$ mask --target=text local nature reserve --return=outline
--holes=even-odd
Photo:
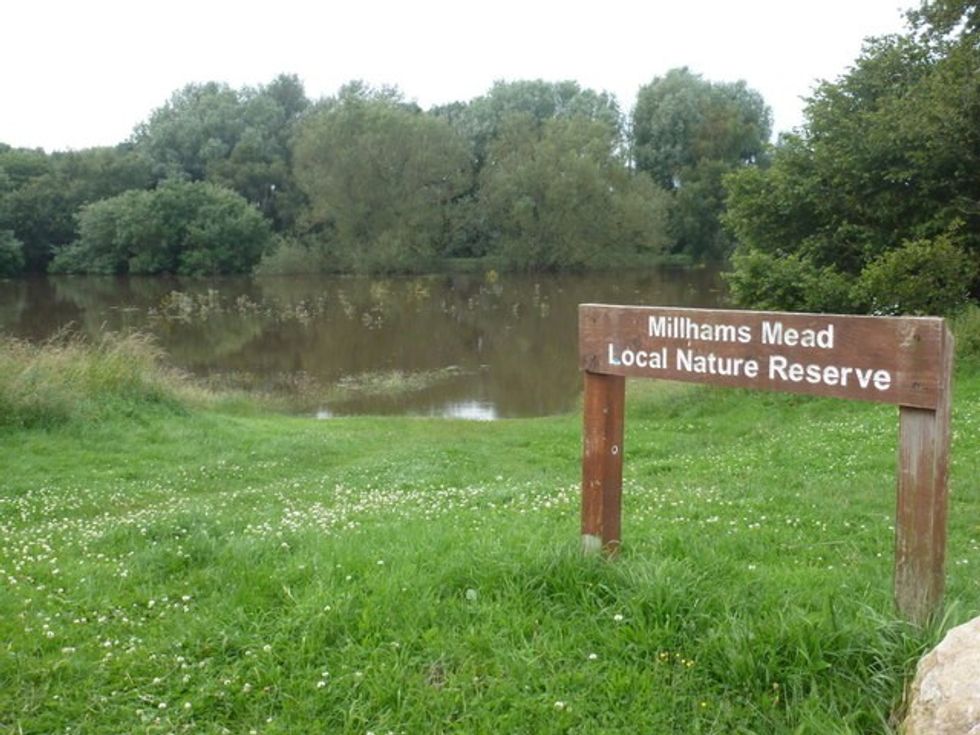
[[[762,321],[758,332],[750,325],[715,324],[699,323],[687,317],[650,316],[648,320],[648,338],[696,342],[770,345],[819,350],[826,359],[802,362],[777,354],[764,357],[723,356],[694,347],[679,347],[671,354],[667,345],[648,350],[621,349],[608,342],[608,360],[610,365],[675,371],[684,373],[765,379],[770,381],[846,387],[851,386],[884,392],[892,387],[893,377],[890,371],[878,368],[864,368],[833,363],[834,325],[830,324],[821,329],[798,329],[787,327],[780,321]]]

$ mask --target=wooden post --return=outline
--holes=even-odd
[[[585,371],[582,503],[582,536],[583,550],[587,552],[602,550],[611,556],[617,552],[620,542],[625,388],[625,377]]]
[[[944,590],[944,567],[947,530],[948,464],[950,437],[951,383],[953,347],[953,337],[944,324],[941,357],[939,364],[939,399],[935,410],[900,406],[900,436],[898,464],[894,590],[897,608],[906,619],[919,624],[926,623],[932,614],[939,611]]]
[[[940,610],[944,586],[953,338],[943,319],[931,317],[884,317],[583,304],[579,305],[579,360],[585,376],[582,530],[584,549],[615,554],[620,544],[623,421],[625,377],[653,378],[889,403],[900,406],[894,594],[899,613],[912,622],[923,623]]]

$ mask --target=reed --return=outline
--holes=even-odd
[[[164,364],[162,352],[149,336],[138,333],[122,334],[105,332],[93,341],[65,331],[39,344],[12,338],[0,338],[0,425],[30,428],[49,426],[73,420],[95,420],[118,414],[132,414],[143,409],[160,408],[171,411],[182,410],[192,391],[187,380]]]

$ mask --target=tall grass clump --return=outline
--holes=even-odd
[[[956,342],[956,356],[959,364],[968,363],[974,365],[980,364],[980,304],[971,304],[952,319],[952,329]]]
[[[47,427],[75,420],[90,421],[117,415],[132,415],[139,409],[153,406],[179,411],[183,403],[179,376],[162,364],[162,352],[148,335],[136,333],[125,334],[107,333],[90,340],[71,333],[61,333],[42,343],[34,343],[12,338],[0,338],[0,427]]]

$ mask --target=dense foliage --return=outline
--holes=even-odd
[[[24,265],[23,244],[16,238],[11,230],[0,230],[0,277],[17,275],[23,271]]]
[[[837,81],[821,84],[806,107],[806,127],[798,134],[783,138],[768,169],[745,168],[730,178],[726,220],[739,241],[731,283],[736,298],[746,306],[886,313],[946,313],[980,294],[980,78],[980,35],[977,4],[942,0],[911,14],[909,33],[870,40],[851,71]]]
[[[289,147],[294,123],[309,106],[303,87],[295,76],[281,75],[266,86],[236,90],[219,83],[192,84],[175,93],[165,105],[153,112],[148,121],[137,127],[133,137],[134,146],[151,162],[156,180],[170,178],[210,181],[236,191],[255,205],[280,228],[292,223],[300,204],[293,186],[290,168]]]
[[[478,168],[484,163],[489,147],[498,137],[508,118],[518,116],[529,118],[539,125],[550,119],[582,118],[605,123],[619,134],[622,129],[622,116],[615,98],[607,93],[582,88],[574,81],[549,82],[541,80],[522,80],[513,82],[497,81],[487,93],[467,103],[458,102],[432,109],[432,113],[447,120],[470,142]]]
[[[207,182],[170,181],[151,191],[134,190],[87,205],[79,213],[79,239],[59,252],[50,266],[53,272],[116,274],[144,274],[177,273],[187,275],[206,275],[246,272],[252,269],[272,243],[272,231],[266,219],[240,195]]]
[[[94,148],[76,152],[58,152],[49,156],[40,151],[11,148],[0,143],[0,231],[10,230],[21,243],[25,269],[35,272],[44,270],[56,250],[72,242],[77,236],[76,213],[83,205],[133,189],[141,189],[153,184],[149,162],[128,143],[112,148]]]
[[[326,242],[327,252],[340,268],[359,271],[417,270],[431,264],[444,239],[449,204],[468,184],[470,161],[465,142],[443,120],[423,114],[391,90],[374,91],[356,84],[344,88],[336,99],[327,101],[304,121],[294,147],[296,179],[309,201],[307,222]]]
[[[234,193],[250,204],[277,236],[262,271],[420,271],[446,258],[488,258],[495,267],[533,269],[605,267],[647,261],[669,251],[697,260],[723,256],[729,247],[719,228],[720,177],[735,165],[754,164],[759,153],[742,139],[768,136],[768,113],[760,97],[742,84],[712,84],[682,69],[652,83],[641,95],[644,118],[633,121],[645,137],[638,147],[614,97],[565,81],[522,80],[496,83],[481,97],[424,111],[394,90],[351,82],[335,96],[310,103],[297,77],[283,75],[264,86],[235,89],[220,83],[191,84],[176,92],[118,147],[55,154],[0,146],[0,234],[0,273],[59,271],[84,272],[218,272],[253,269],[257,247],[251,240],[230,244],[244,226],[241,211],[210,225],[215,247],[193,243],[201,224],[163,225],[151,213],[143,227],[135,219],[193,191],[232,202]],[[654,140],[656,130],[684,94],[701,100],[679,124],[701,128],[686,138]],[[662,144],[684,165],[667,177],[650,164]],[[211,188],[181,189],[180,183],[208,183]]]
[[[508,263],[530,270],[613,265],[630,256],[661,253],[665,244],[666,195],[645,176],[631,176],[616,153],[616,132],[606,123],[582,117],[553,118],[539,125],[528,115],[510,115],[497,138],[489,147],[480,178],[479,201],[487,219],[492,249]]]
[[[733,244],[718,221],[724,207],[723,175],[739,168],[759,163],[763,159],[771,131],[771,115],[761,96],[741,82],[732,84],[708,82],[685,68],[673,70],[640,89],[632,118],[634,155],[637,169],[645,172],[672,194],[669,227],[673,251],[686,253],[697,259],[721,259],[729,254]]]

